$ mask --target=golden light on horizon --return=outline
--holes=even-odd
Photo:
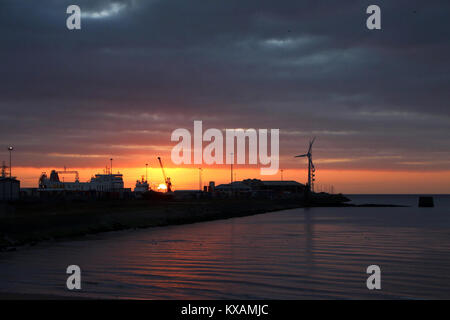
[[[350,170],[322,169],[317,172],[316,186],[323,185],[333,185],[335,192],[354,194],[388,193],[403,194],[433,193],[437,194],[448,193],[450,189],[450,170],[421,172],[411,171],[367,170],[360,169]],[[173,189],[180,190],[191,190],[198,189],[199,183],[198,167],[167,167],[166,172],[173,184]],[[44,170],[48,173],[53,169],[62,170],[64,168],[46,168],[16,167],[17,178],[21,181],[21,187],[37,188],[39,177]],[[210,181],[214,181],[216,185],[230,182],[230,169],[226,167],[203,167],[203,185],[207,185]],[[258,168],[235,167],[236,180],[241,180],[249,178],[255,178],[263,180],[281,180],[280,174],[268,176],[260,176]],[[145,172],[145,167],[123,167],[119,169],[123,175],[125,187],[134,189],[135,183]],[[148,168],[148,180],[153,189],[163,192],[167,189],[159,189],[161,185],[166,188],[160,168]],[[306,183],[307,173],[307,168],[283,169],[283,180],[294,180],[302,183]],[[80,182],[88,181],[96,173],[101,172],[102,168],[80,168],[79,170]]]
[[[167,190],[167,186],[164,184],[159,184],[157,188],[157,190],[164,192]]]

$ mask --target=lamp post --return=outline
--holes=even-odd
[[[147,171],[148,167],[148,163],[145,164],[146,168],[146,182],[148,182],[148,176]]]
[[[10,178],[12,178],[12,151],[15,149],[11,146],[8,147],[10,162],[9,163],[10,174]]]
[[[112,176],[113,172],[112,165],[113,158],[110,158],[110,170],[112,172],[110,172]]]
[[[233,183],[233,171],[234,153],[230,153],[230,160],[231,158],[230,169],[231,169],[230,176],[231,183]]]
[[[200,166],[199,171],[199,190],[201,193],[202,189],[202,172],[203,170]]]

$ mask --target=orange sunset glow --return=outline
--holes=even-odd
[[[307,161],[293,157],[307,152],[308,141],[315,136],[313,163],[317,167],[315,186],[333,186],[337,193],[450,193],[450,128],[448,83],[444,61],[449,56],[445,50],[449,39],[443,35],[413,45],[419,50],[411,50],[411,39],[398,31],[388,36],[382,32],[370,33],[363,23],[356,32],[351,21],[363,21],[365,10],[349,9],[348,17],[341,18],[351,24],[340,31],[341,21],[328,28],[317,18],[322,6],[310,16],[304,16],[310,9],[308,3],[294,2],[291,9],[255,8],[236,16],[229,12],[190,12],[195,18],[208,20],[202,25],[187,23],[184,9],[174,10],[170,4],[152,5],[153,1],[130,1],[109,11],[100,3],[86,1],[83,26],[90,31],[68,31],[65,25],[49,29],[45,20],[66,12],[62,4],[46,13],[37,13],[34,27],[15,28],[15,10],[10,11],[12,22],[5,25],[5,41],[2,45],[2,85],[0,89],[0,160],[9,165],[8,146],[12,146],[13,173],[24,187],[36,187],[41,173],[65,168],[79,171],[82,182],[109,166],[109,159],[113,158],[113,172],[121,171],[126,187],[132,188],[145,172],[145,163],[149,164],[149,181],[153,190],[165,182],[156,157],[162,158],[175,190],[199,188],[199,167],[203,168],[203,186],[212,180],[219,184],[231,181],[228,165],[176,165],[171,160],[171,150],[178,143],[170,138],[177,129],[189,131],[194,141],[194,122],[202,122],[201,134],[210,129],[221,131],[236,128],[263,130],[279,130],[279,168],[284,170],[284,179],[307,183]],[[255,178],[266,180],[281,180],[281,173],[262,177],[256,165],[235,165],[236,180]],[[164,17],[169,14],[184,13],[175,26],[173,20],[156,18],[158,14]],[[223,17],[216,29],[209,30],[209,20],[216,15]],[[143,18],[147,13],[154,18]],[[442,34],[440,27],[435,34]]]
[[[334,170],[327,169],[318,171],[316,185],[319,189],[321,185],[333,185],[335,192],[354,194],[390,193],[394,194],[441,193],[446,190],[450,190],[450,171],[423,172],[405,171],[359,170]],[[199,188],[199,173],[197,167],[167,167],[166,172],[172,181],[174,190],[181,190],[185,189],[194,190]],[[202,184],[207,185],[209,181],[214,181],[218,184],[230,182],[230,166],[214,167],[203,166]],[[65,168],[37,168],[17,167],[14,173],[20,176],[24,187],[36,187],[41,172],[49,173],[52,169],[63,170]],[[113,169],[114,173],[118,171],[124,175],[125,187],[134,188],[134,184],[145,174],[145,166],[141,167],[128,167]],[[236,180],[241,180],[249,178],[256,178],[264,180],[280,180],[280,173],[272,176],[261,176],[257,168],[252,169],[236,166],[234,170],[236,174]],[[159,167],[150,167],[148,171],[148,180],[153,190],[160,190],[165,188],[163,176]],[[283,180],[293,180],[305,183],[307,172],[306,167],[302,169],[284,169],[283,174]],[[103,168],[83,168],[78,170],[80,175],[80,181],[87,181],[96,173],[102,173]],[[67,175],[64,181],[73,181],[73,176]]]

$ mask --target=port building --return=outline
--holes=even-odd
[[[0,179],[0,201],[14,201],[19,199],[20,195],[20,181],[13,177],[7,177],[1,176]]]
[[[267,181],[256,179],[245,179],[247,180],[238,181],[227,184],[222,184],[215,187],[215,191],[220,192],[253,192],[269,191],[274,193],[278,192],[285,193],[304,193],[305,185],[295,181]]]
[[[4,163],[1,167],[0,182],[0,202],[3,201],[14,201],[19,199],[20,195],[20,181],[16,179],[17,178],[11,176],[11,170],[8,176],[6,170],[7,168]]]

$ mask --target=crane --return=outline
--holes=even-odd
[[[165,171],[160,157],[157,157],[158,160],[160,164],[160,168],[161,167],[164,179],[167,188],[166,192],[170,192],[172,191],[171,189],[172,185],[170,179],[170,177],[166,177]]]
[[[78,171],[75,171],[71,170],[73,171],[66,170],[66,167],[64,167],[64,171],[55,171],[59,174],[74,174],[75,176],[75,181],[79,182],[79,175]]]

